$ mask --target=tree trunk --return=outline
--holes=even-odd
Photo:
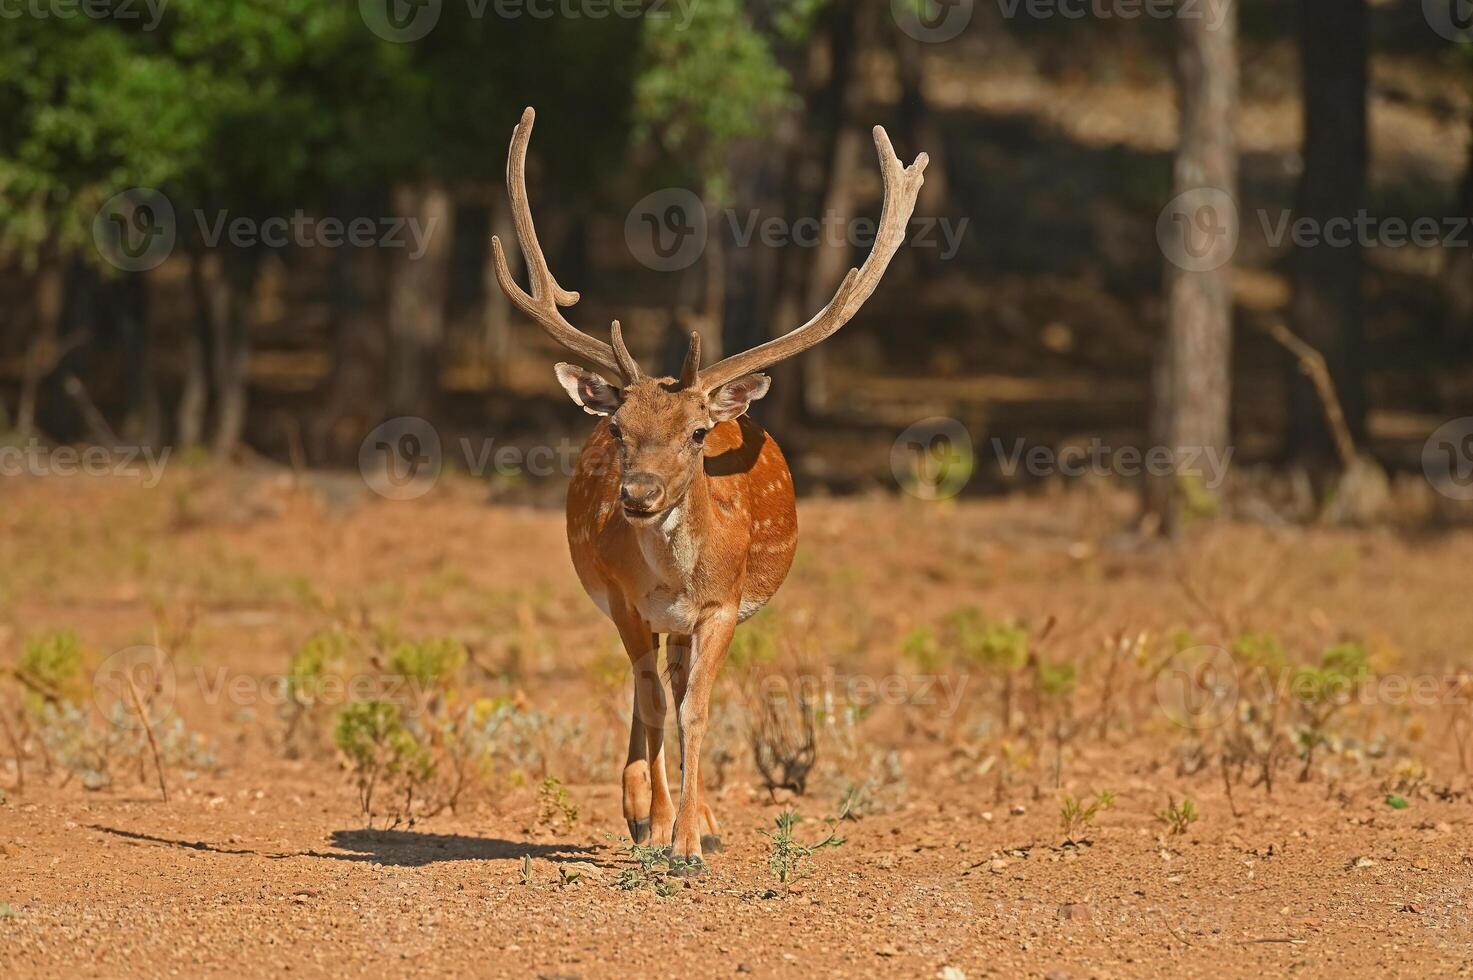
[[[35,336],[27,351],[15,424],[17,434],[25,440],[35,434],[37,407],[42,380],[53,370],[60,355],[61,343],[60,339],[67,272],[65,260],[52,258],[43,263],[37,277],[36,313],[38,322]]]
[[[1333,219],[1354,221],[1364,206],[1367,166],[1367,16],[1365,0],[1299,0],[1299,21],[1304,127],[1303,165],[1296,203],[1296,220],[1310,219],[1320,231],[1321,243],[1294,251],[1292,317],[1296,334],[1325,357],[1353,437],[1360,443],[1365,431],[1365,402],[1363,384],[1362,247],[1354,234],[1334,246],[1325,241],[1326,223]],[[1313,385],[1296,367],[1291,375],[1289,449],[1291,458],[1316,470],[1334,463],[1334,443]]]
[[[145,272],[130,272],[108,285],[105,296],[105,303],[117,326],[116,335],[122,347],[124,376],[124,410],[121,434],[130,445],[153,446],[159,443],[162,414],[153,368],[151,333],[148,316],[148,284]]]
[[[258,257],[249,251],[227,249],[206,279],[207,304],[211,326],[212,376],[216,405],[215,424],[211,444],[212,453],[216,458],[228,460],[234,456],[241,443],[247,418],[251,324]]]
[[[383,419],[383,392],[387,377],[388,337],[385,310],[386,250],[375,247],[341,247],[334,256],[331,284],[332,332],[332,367],[323,403],[308,429],[308,452],[313,461],[339,463],[352,461],[367,433]],[[345,194],[335,203],[344,220],[385,211],[383,194]]]
[[[515,350],[512,333],[511,306],[496,277],[494,253],[488,246],[484,256],[482,277],[483,283],[483,307],[482,316],[485,350],[493,385],[502,386],[509,380],[509,364]],[[498,187],[492,196],[489,206],[491,233],[502,241],[509,269],[515,277],[520,275],[520,249],[504,245],[515,240],[515,227],[504,188]]]
[[[835,23],[833,72],[828,100],[834,127],[819,218],[823,224],[822,239],[814,251],[804,295],[805,319],[826,305],[852,262],[853,252],[849,240],[855,214],[856,179],[869,142],[869,127],[863,124],[865,88],[864,57],[873,48],[877,27],[875,4],[858,0],[846,22]],[[826,414],[832,400],[829,376],[829,352],[824,344],[805,352],[801,365],[804,415],[810,418]]]
[[[1444,332],[1446,345],[1455,350],[1465,349],[1473,339],[1473,252],[1466,248],[1445,249],[1444,290],[1448,316]],[[1454,214],[1461,219],[1473,219],[1473,137],[1470,137],[1466,169]],[[1473,130],[1473,119],[1470,119],[1470,130]]]
[[[1166,338],[1154,369],[1151,444],[1170,450],[1174,461],[1168,474],[1148,474],[1145,485],[1147,508],[1168,535],[1180,531],[1187,499],[1193,501],[1195,513],[1215,503],[1216,487],[1207,487],[1203,472],[1184,472],[1188,460],[1177,456],[1177,450],[1214,451],[1222,460],[1228,444],[1231,390],[1232,268],[1229,256],[1214,268],[1199,268],[1193,264],[1168,261],[1166,268]],[[1236,5],[1232,5],[1220,27],[1211,30],[1205,17],[1178,17],[1179,44],[1177,62],[1180,140],[1174,167],[1174,196],[1209,188],[1236,197],[1237,155],[1234,131],[1239,79],[1236,39]],[[1237,221],[1234,215],[1219,215],[1217,221]]]
[[[198,447],[203,440],[207,418],[210,376],[211,315],[205,255],[197,249],[190,255],[190,284],[195,313],[184,342],[184,361],[180,399],[176,411],[176,444],[180,451],[188,452]]]
[[[925,150],[930,159],[918,200],[918,212],[925,215],[943,215],[949,210],[949,189],[944,141],[925,94],[925,79],[922,43],[901,31],[888,31],[888,35],[892,41],[900,87],[899,120],[897,146],[903,146],[908,157]],[[935,267],[930,263],[916,261],[917,270],[923,274]],[[905,249],[911,255],[919,255],[919,249]]]
[[[392,251],[388,316],[390,347],[388,390],[388,402],[391,415],[430,416],[437,391],[445,317],[445,303],[451,240],[452,202],[446,188],[436,183],[397,186],[392,196],[394,214],[409,222],[416,222],[422,236],[422,255],[409,235],[405,247]]]

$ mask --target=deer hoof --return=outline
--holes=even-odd
[[[719,853],[723,851],[724,847],[721,837],[717,835],[702,835],[700,840],[703,853]]]
[[[682,856],[672,855],[670,859],[670,875],[678,877],[700,877],[706,869],[705,863],[699,855]]]
[[[633,842],[638,845],[644,845],[651,838],[651,819],[640,820],[628,821],[629,832]]]

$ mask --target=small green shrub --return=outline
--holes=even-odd
[[[28,708],[37,711],[47,702],[67,702],[81,705],[87,698],[86,656],[76,633],[72,631],[58,631],[27,639],[15,670],[17,677],[26,689],[25,701]]]
[[[1106,790],[1097,791],[1088,802],[1083,802],[1068,794],[1062,796],[1060,807],[1060,819],[1061,827],[1067,839],[1072,840],[1079,839],[1079,835],[1088,831],[1100,813],[1114,805],[1116,797],[1113,792]]]
[[[405,725],[399,705],[375,700],[357,702],[347,706],[338,715],[334,733],[335,743],[352,765],[363,814],[371,825],[375,792],[383,783],[402,795],[404,801],[393,819],[394,826],[405,817],[411,818],[416,791],[434,775],[435,763],[421,743]]]
[[[920,626],[910,630],[901,640],[901,654],[921,672],[929,674],[940,673],[948,664],[948,658],[939,643],[933,629],[928,626]]]
[[[763,832],[771,842],[771,850],[769,858],[769,870],[783,887],[785,893],[790,892],[792,884],[811,875],[815,870],[812,863],[813,856],[821,850],[840,847],[847,841],[838,834],[836,828],[846,814],[842,812],[829,821],[827,835],[815,843],[805,844],[797,840],[792,834],[799,817],[794,810],[785,810],[776,817],[776,832]]]
[[[1168,832],[1175,836],[1184,835],[1189,829],[1191,825],[1199,819],[1200,815],[1193,801],[1189,798],[1183,799],[1179,804],[1174,797],[1169,797],[1168,805],[1156,813],[1156,819],[1167,827]]]

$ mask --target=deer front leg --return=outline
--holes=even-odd
[[[628,751],[622,778],[622,805],[631,838],[636,844],[650,843],[661,848],[670,844],[674,807],[668,786],[663,747],[663,734],[667,711],[664,689],[658,674],[658,637],[650,631],[649,624],[631,610],[621,610],[615,618],[633,670],[633,706]]]
[[[737,624],[737,609],[724,607],[702,618],[692,635],[687,668],[683,673],[685,684],[677,705],[682,757],[681,800],[675,823],[671,865],[674,873],[699,874],[703,869],[701,832],[703,816],[701,795],[700,752],[708,721],[710,696]]]
[[[677,706],[683,701],[688,684],[692,639],[689,634],[669,634],[666,643],[667,669],[670,677],[672,692]],[[704,788],[704,773],[702,773],[699,806],[701,817],[701,830],[700,841],[703,855],[720,852],[723,848],[720,829]]]

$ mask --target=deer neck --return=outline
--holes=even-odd
[[[709,538],[712,518],[710,492],[704,471],[697,474],[684,498],[655,521],[645,525],[631,525],[645,564],[656,579],[669,588],[678,589],[692,581],[702,547]]]

